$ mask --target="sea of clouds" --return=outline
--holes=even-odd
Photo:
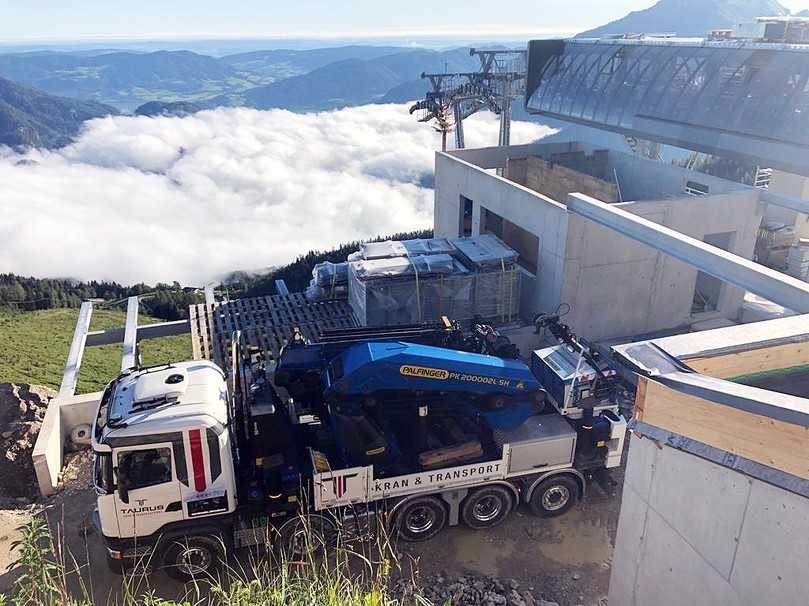
[[[297,114],[281,110],[219,109],[185,117],[111,117],[90,121],[74,144],[56,151],[33,150],[21,154],[0,147],[0,271],[33,276],[115,280],[123,283],[173,281],[198,285],[234,270],[255,270],[287,262],[311,249],[326,249],[342,242],[432,226],[433,191],[422,184],[429,183],[440,136],[428,125],[416,122],[404,105],[374,105],[314,114]],[[496,145],[498,124],[496,116],[480,114],[468,119],[465,138],[469,147]],[[512,126],[513,143],[530,142],[553,131],[538,124],[515,122]]]

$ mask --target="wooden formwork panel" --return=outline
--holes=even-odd
[[[734,378],[757,373],[784,369],[809,364],[809,342],[794,342],[740,351],[726,354],[682,359],[686,364],[697,372],[718,378]]]
[[[190,317],[193,354],[195,359],[205,359],[213,361],[223,368],[228,368],[230,364],[230,350],[232,335],[237,331],[241,332],[246,343],[260,348],[268,358],[277,358],[281,348],[291,337],[297,327],[306,338],[316,340],[323,330],[354,327],[358,324],[349,305],[344,301],[308,302],[302,293],[240,299],[212,304],[201,304],[190,306]]]
[[[684,436],[725,451],[805,479],[809,479],[809,428],[752,413],[676,391],[643,376],[639,381],[636,399],[635,418],[650,425]]]

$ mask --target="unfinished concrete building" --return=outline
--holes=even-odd
[[[745,292],[682,262],[631,240],[567,209],[568,196],[576,191],[750,260],[753,256],[762,210],[762,190],[630,154],[597,148],[585,143],[569,142],[452,151],[437,154],[434,226],[436,237],[474,236],[485,233],[495,234],[520,253],[519,262],[524,272],[522,314],[527,319],[540,312],[552,312],[565,302],[572,308],[566,320],[580,333],[596,340],[654,332],[724,318],[735,319],[739,314]],[[503,169],[503,178],[490,169]]]

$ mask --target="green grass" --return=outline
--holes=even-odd
[[[805,364],[778,369],[772,369],[733,377],[726,379],[733,382],[742,383],[764,379],[775,378],[809,370],[809,365]]]
[[[36,384],[58,389],[64,369],[78,314],[78,309],[54,309],[31,312],[0,311],[0,382],[19,382]],[[79,377],[77,393],[97,391],[118,374],[120,369],[121,353],[120,345],[86,348]],[[147,366],[157,364],[190,359],[192,354],[189,334],[159,339],[142,341],[140,345],[143,364]],[[124,326],[126,313],[122,310],[94,310],[90,330],[98,330]],[[140,321],[142,325],[161,321],[141,315]]]
[[[423,598],[416,584],[417,569],[404,579],[411,589],[404,595],[395,589],[394,579],[404,573],[399,557],[384,534],[372,540],[352,546],[342,542],[338,531],[335,543],[328,548],[328,555],[323,556],[324,538],[312,531],[307,518],[299,518],[303,553],[291,559],[278,549],[262,555],[254,554],[245,562],[243,558],[231,564],[223,563],[215,574],[200,574],[185,586],[184,593],[175,600],[162,599],[150,587],[149,575],[161,574],[159,560],[151,561],[150,556],[134,565],[121,580],[121,586],[117,596],[94,595],[90,563],[82,563],[63,545],[64,530],[58,521],[51,527],[43,513],[33,517],[21,530],[21,539],[11,546],[17,549],[17,557],[10,569],[16,577],[11,591],[7,598],[0,594],[0,606],[92,606],[105,604],[119,606],[438,606]],[[442,606],[453,606],[449,600]]]

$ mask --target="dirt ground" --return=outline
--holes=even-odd
[[[542,519],[535,517],[524,507],[517,510],[501,525],[493,529],[474,531],[462,526],[447,529],[433,541],[416,544],[402,544],[402,552],[416,558],[419,572],[423,578],[436,575],[451,577],[464,574],[491,576],[501,579],[514,579],[538,597],[567,606],[581,605],[589,606],[606,604],[623,480],[623,467],[611,473],[616,486],[604,488],[599,484],[591,483],[586,496],[577,506],[564,515],[556,518]]]
[[[565,515],[548,520],[536,518],[523,508],[515,512],[500,526],[491,530],[474,531],[461,526],[448,529],[431,541],[415,544],[400,543],[401,552],[414,562],[422,580],[439,575],[448,579],[468,574],[496,577],[503,580],[514,579],[538,597],[557,602],[562,606],[603,606],[606,602],[624,468],[613,471],[612,477],[618,484],[606,488],[592,482],[583,501]],[[113,603],[118,594],[120,578],[107,571],[104,558],[104,549],[99,537],[82,532],[87,514],[94,507],[95,495],[89,484],[89,457],[84,454],[73,458],[68,466],[66,486],[64,490],[46,501],[18,509],[0,509],[0,594],[10,591],[15,575],[4,571],[15,555],[8,548],[20,536],[17,528],[43,507],[52,526],[62,527],[66,546],[84,568],[85,582],[93,591],[95,604]],[[144,581],[139,591],[152,589],[167,600],[194,596],[194,588],[174,581],[161,572],[155,572]]]

